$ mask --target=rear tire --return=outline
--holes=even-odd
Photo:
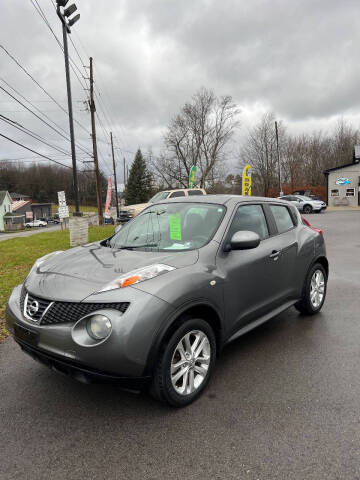
[[[311,205],[305,205],[303,208],[303,212],[304,214],[308,214],[312,213],[313,209],[312,209]]]
[[[190,318],[181,324],[168,341],[164,344],[154,371],[153,381],[150,392],[156,399],[163,401],[174,407],[183,407],[188,405],[198,398],[206,387],[212,374],[216,359],[216,341],[214,332],[210,325],[202,319]]]
[[[320,311],[324,303],[326,297],[327,283],[327,276],[325,268],[319,263],[315,263],[310,269],[306,277],[303,293],[301,300],[295,304],[295,308],[300,312],[307,315],[314,315]]]

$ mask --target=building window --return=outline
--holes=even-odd
[[[339,190],[337,189],[332,189],[331,192],[331,197],[335,197],[339,196]]]
[[[355,196],[355,189],[353,188],[348,188],[346,191],[346,196],[348,197]]]

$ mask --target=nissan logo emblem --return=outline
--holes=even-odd
[[[39,309],[39,305],[38,301],[34,300],[32,302],[27,304],[27,310],[26,308],[27,314],[31,317],[33,317],[37,313]]]

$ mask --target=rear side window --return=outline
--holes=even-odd
[[[200,190],[189,190],[188,193],[189,196],[202,195],[203,195],[203,192]]]
[[[263,210],[261,205],[243,205],[238,208],[229,230],[228,236],[229,240],[238,231],[251,231],[257,233],[260,237],[261,241],[262,240],[269,237],[269,233],[267,224]]]
[[[270,205],[270,208],[274,217],[278,232],[283,233],[289,230],[294,227],[294,223],[289,211],[287,207],[279,205]]]
[[[169,198],[172,198],[185,196],[185,192],[183,191],[175,191],[177,192],[173,192],[170,196]]]

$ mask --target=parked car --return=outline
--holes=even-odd
[[[306,214],[309,214],[314,212],[319,213],[326,210],[327,206],[326,203],[321,200],[316,200],[310,197],[305,196],[301,195],[286,195],[278,198],[282,200],[285,200],[290,202],[298,208],[298,210]]]
[[[26,222],[25,225],[26,228],[41,227],[45,227],[47,226],[47,222],[42,220],[31,220],[33,221]]]
[[[108,239],[65,251],[56,251],[37,260],[24,283],[13,290],[6,309],[7,327],[24,352],[55,370],[71,375],[82,381],[116,381],[125,387],[133,389],[149,388],[155,397],[177,407],[189,404],[202,393],[214,371],[216,359],[226,344],[292,306],[308,316],[320,312],[324,303],[329,269],[323,235],[304,224],[298,210],[290,203],[274,199],[225,195],[213,196],[167,200],[150,206]]]
[[[108,217],[104,216],[104,224],[110,224],[114,225],[115,222],[113,217],[112,216]]]
[[[50,217],[48,220],[48,224],[59,224],[60,222],[60,221],[59,217],[57,217],[53,216],[55,217]]]
[[[124,223],[128,221],[137,215],[151,204],[160,201],[164,200],[168,198],[181,198],[189,196],[199,196],[206,195],[206,191],[201,188],[195,188],[191,189],[182,189],[168,190],[160,192],[156,194],[150,199],[148,203],[136,204],[123,207],[120,211],[118,219],[117,219],[119,223]]]
[[[314,193],[310,190],[299,190],[291,192],[291,195],[297,195],[306,196],[311,198],[314,200],[322,200],[318,195]]]

